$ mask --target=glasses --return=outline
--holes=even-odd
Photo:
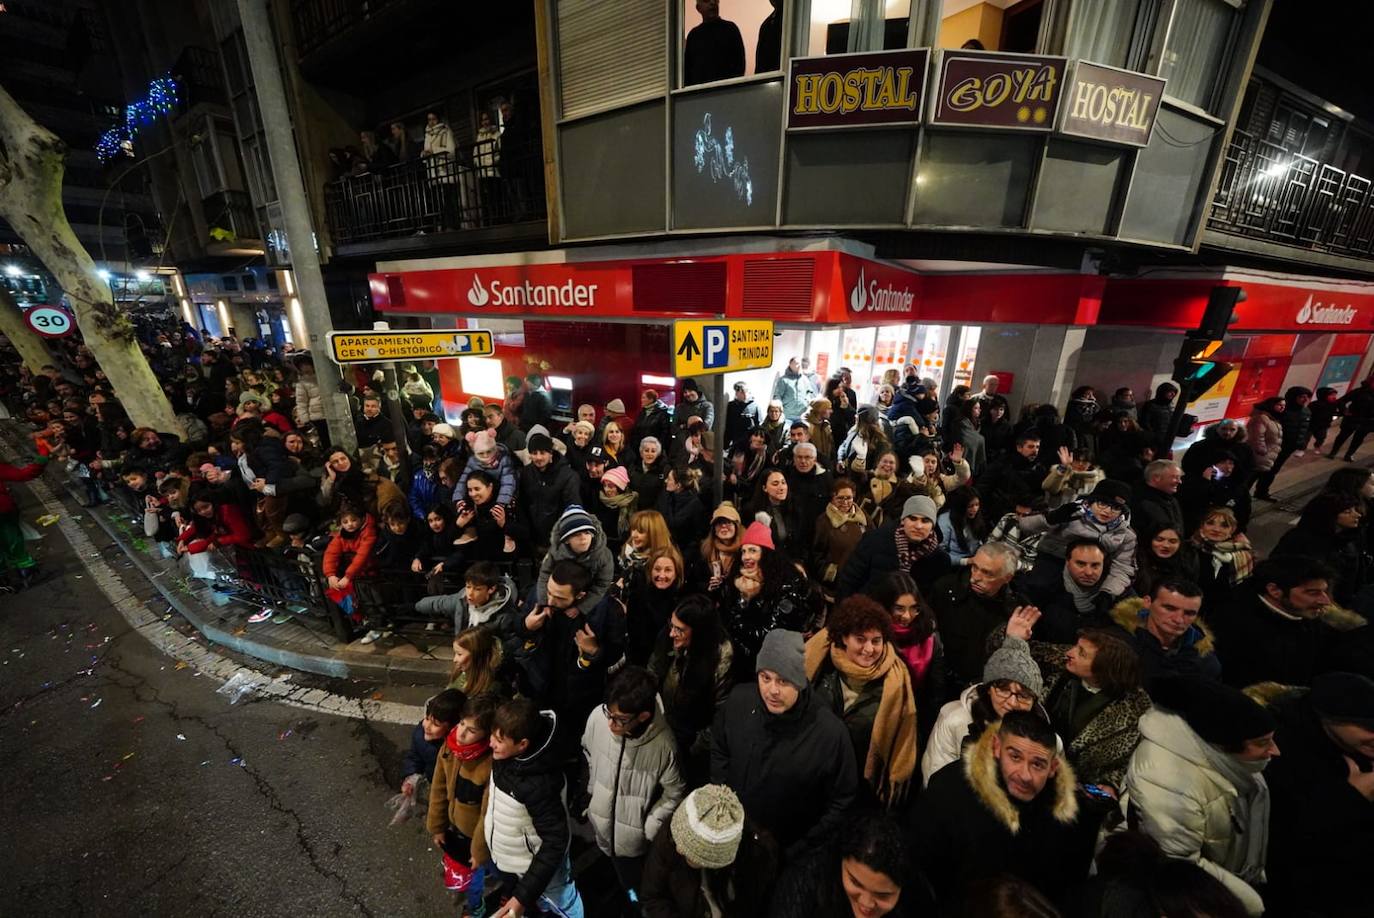
[[[607,718],[610,723],[623,729],[632,726],[636,719],[636,715],[622,714],[612,714],[607,704],[602,703],[601,708],[603,713]]]
[[[991,683],[990,688],[1003,697],[1008,697],[1018,702],[1034,704],[1036,700],[1036,695],[1024,687],[1014,688],[1009,684],[1001,680]]]
[[[735,528],[736,524],[730,520],[719,520],[714,523],[716,529],[725,528]]]
[[[852,503],[855,497],[851,494],[845,494],[844,493],[835,495],[833,499],[835,503]]]

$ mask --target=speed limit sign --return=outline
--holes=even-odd
[[[27,324],[39,335],[53,338],[65,336],[73,330],[73,321],[71,316],[63,310],[55,307],[44,306],[31,309],[26,314]]]

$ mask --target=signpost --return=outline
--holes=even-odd
[[[720,374],[746,369],[771,367],[773,360],[773,322],[769,320],[722,320],[678,320],[673,323],[673,353],[674,375],[678,377]]]
[[[716,504],[722,499],[724,482],[725,424],[727,409],[724,382],[724,373],[747,369],[772,367],[774,353],[772,320],[737,320],[716,319],[712,320],[674,320],[671,347],[674,377],[713,375],[712,396],[715,413],[713,471],[713,491]]]
[[[419,330],[355,331],[332,332],[327,335],[332,359],[338,364],[392,362],[400,360],[432,360],[471,356],[486,356],[494,353],[492,332],[482,329],[425,329]]]
[[[25,321],[34,332],[43,337],[56,338],[62,337],[71,333],[74,327],[72,316],[64,310],[49,306],[38,306],[28,310],[25,316]]]

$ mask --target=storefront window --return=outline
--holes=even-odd
[[[1044,3],[1037,0],[1023,0],[1017,3],[987,2],[980,0],[943,0],[940,10],[940,22],[936,45],[941,48],[998,51],[1035,52]]]
[[[749,74],[775,72],[785,61],[782,38],[783,0],[683,0],[682,16],[684,40],[683,59],[683,85],[687,86],[739,77]]]
[[[911,363],[916,366],[919,378],[933,380],[936,384],[936,393],[943,382],[951,334],[951,326],[935,325],[921,325],[917,326],[914,342],[915,349],[911,356]]]
[[[972,386],[973,368],[976,360],[981,331],[979,327],[974,326],[962,328],[959,347],[959,358],[954,370],[952,386],[965,385]]]
[[[839,350],[841,333],[839,329],[818,329],[811,332],[807,355],[810,361],[811,369],[822,382],[822,393],[825,380],[832,376],[840,366],[847,365],[840,358]]]
[[[1073,6],[1066,44],[1066,53],[1072,57],[1119,67],[1132,67],[1131,48],[1141,14],[1157,12],[1158,0],[1093,0],[1093,2],[1077,2]]]
[[[1233,0],[1177,0],[1159,75],[1167,79],[1166,94],[1206,109],[1211,107],[1219,73],[1225,64],[1227,49],[1238,11]]]
[[[906,48],[911,0],[799,0],[797,8],[798,21],[807,23],[806,57],[860,51]]]

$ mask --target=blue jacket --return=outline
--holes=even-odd
[[[436,466],[431,472],[422,467],[414,473],[409,493],[409,502],[413,516],[422,521],[426,518],[429,509],[437,503],[450,500],[451,496],[441,484]]]
[[[413,774],[419,774],[430,780],[433,779],[437,759],[443,742],[443,738],[432,743],[425,739],[423,724],[417,724],[412,731],[410,748],[403,756],[402,780]]]

